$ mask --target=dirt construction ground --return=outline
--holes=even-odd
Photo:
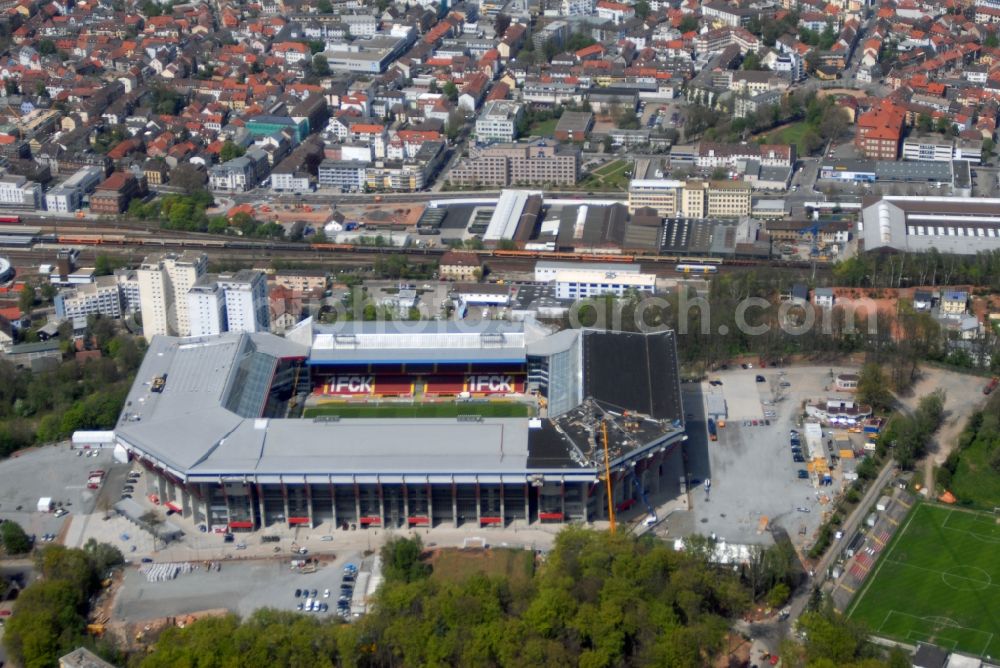
[[[943,464],[954,447],[970,415],[983,407],[986,397],[982,392],[982,387],[988,380],[980,377],[932,367],[921,367],[920,376],[909,395],[900,397],[900,401],[908,411],[915,410],[921,398],[941,388],[945,393],[945,412],[943,424],[930,445],[928,454],[924,462],[924,477],[926,488],[934,489],[934,467]]]

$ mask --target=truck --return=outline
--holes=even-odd
[[[992,393],[997,387],[1000,382],[1000,377],[993,377],[989,382],[983,389],[983,394],[988,395]]]
[[[710,441],[717,441],[717,428],[715,420],[712,418],[707,419],[707,425]]]
[[[38,502],[37,507],[37,512],[43,512],[47,513],[52,511],[54,506],[53,502],[51,497],[41,497]]]
[[[98,489],[102,484],[105,473],[103,470],[94,470],[89,473],[88,477],[87,488],[90,489]]]

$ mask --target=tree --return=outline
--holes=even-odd
[[[16,95],[20,94],[20,87],[17,81],[12,78],[7,78],[9,79],[5,79],[5,90],[8,95]]]
[[[764,69],[759,56],[755,51],[748,51],[742,63],[742,69],[748,71],[756,71]]]
[[[314,55],[312,62],[312,69],[314,74],[321,77],[329,76],[331,72],[326,56],[321,53]]]
[[[936,121],[935,128],[937,132],[943,134],[947,133],[950,128],[952,124],[950,120],[947,116],[939,116]]]
[[[857,394],[859,402],[870,405],[877,409],[886,409],[892,406],[894,400],[889,388],[888,378],[880,365],[873,362],[864,365],[861,370],[857,387]]]
[[[636,16],[641,19],[645,19],[650,12],[650,8],[649,3],[644,0],[638,0],[633,6],[634,11]]]
[[[104,253],[101,253],[97,255],[95,262],[95,275],[100,276],[110,275],[122,265],[110,256]]]
[[[191,163],[181,163],[171,171],[169,179],[169,184],[181,189],[185,192],[189,192],[202,191],[207,181],[207,174],[204,169],[198,167]]]
[[[31,548],[31,540],[20,525],[16,521],[8,520],[0,525],[0,544],[2,544],[4,551],[9,555],[17,555],[27,553]]]
[[[458,89],[456,85],[453,81],[449,80],[450,81],[445,82],[441,90],[446,97],[453,102],[457,100],[459,93]]]
[[[19,295],[18,305],[21,312],[26,314],[32,312],[36,297],[35,288],[26,284],[22,289]]]
[[[992,32],[988,35],[987,35],[983,42],[983,46],[987,48],[996,48],[1000,47],[1000,39],[996,32]]]
[[[333,12],[333,8],[332,3],[328,0],[318,0],[316,7],[318,11],[323,14],[329,14]]]
[[[930,133],[933,128],[933,121],[930,115],[926,113],[921,113],[918,117],[916,126],[918,130],[923,133]]]
[[[427,566],[421,562],[422,543],[418,535],[411,538],[395,538],[386,543],[381,552],[385,577],[387,581],[402,582],[412,582],[426,577],[429,573]]]
[[[245,153],[245,148],[237,144],[230,140],[226,140],[223,144],[220,150],[220,161],[225,162],[243,156]]]
[[[47,56],[55,54],[57,50],[55,43],[50,39],[42,39],[38,44],[38,50],[39,54],[43,56]]]
[[[52,303],[55,297],[58,293],[56,286],[48,282],[43,284],[40,290],[43,302]]]
[[[682,33],[694,32],[698,30],[699,26],[698,18],[692,14],[687,14],[682,19],[679,25],[679,31]]]

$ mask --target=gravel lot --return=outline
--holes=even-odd
[[[825,507],[819,500],[821,494],[832,495],[841,489],[839,479],[833,487],[814,489],[809,480],[797,479],[796,472],[805,465],[793,461],[790,453],[789,430],[799,426],[802,402],[807,399],[821,399],[832,393],[827,390],[831,383],[830,367],[792,367],[784,370],[784,377],[775,369],[733,369],[711,374],[723,382],[731,417],[716,443],[708,441],[704,418],[704,394],[710,389],[707,384],[687,383],[681,388],[690,427],[686,454],[691,493],[691,511],[677,514],[672,518],[671,535],[682,536],[692,533],[713,534],[730,542],[771,544],[772,538],[768,532],[758,533],[760,519],[766,515],[770,526],[782,526],[797,544],[807,542],[820,525]],[[743,417],[733,417],[734,403],[740,411],[751,412],[751,405],[759,406],[758,415],[766,408],[776,413],[769,426],[744,426]],[[756,374],[764,375],[768,383],[755,383]],[[704,479],[711,479],[711,488],[706,494],[703,485]],[[791,386],[783,389],[778,384],[783,377]],[[834,373],[852,371],[847,368],[833,368]],[[762,401],[774,401],[772,406],[763,406]],[[798,512],[797,507],[809,508],[809,512]]]

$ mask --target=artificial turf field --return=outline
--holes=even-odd
[[[306,418],[325,416],[338,416],[344,418],[449,418],[464,415],[476,415],[484,417],[526,417],[530,414],[528,405],[512,402],[441,402],[434,403],[396,404],[392,403],[380,404],[332,403],[306,408],[302,414]]]
[[[932,643],[943,648],[984,656],[1000,657],[1000,527],[994,514],[947,507],[924,503],[915,507],[878,562],[866,585],[855,598],[848,611],[849,618],[866,623],[874,634],[914,644],[920,641]]]

